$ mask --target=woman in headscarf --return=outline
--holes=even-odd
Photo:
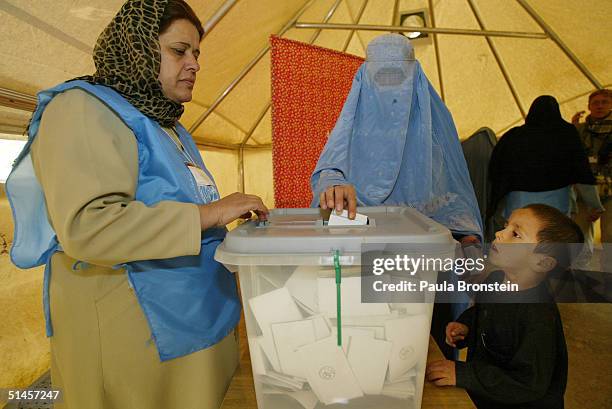
[[[311,180],[314,206],[339,210],[348,207],[349,217],[354,217],[356,206],[403,205],[413,207],[450,229],[454,235],[465,243],[477,241],[483,237],[478,206],[452,117],[450,113],[429,82],[414,55],[413,47],[405,36],[396,34],[378,36],[368,45],[366,61],[357,72],[342,111],[315,168]]]
[[[15,215],[15,239],[11,254],[13,262],[23,268],[46,264],[44,286],[45,315],[51,347],[52,384],[63,390],[63,403],[56,403],[55,408],[218,408],[238,362],[237,345],[234,333],[241,311],[234,276],[213,258],[216,248],[227,233],[224,225],[253,210],[264,218],[267,211],[259,197],[235,193],[220,200],[215,183],[190,135],[178,121],[185,102],[190,101],[197,72],[203,28],[197,16],[183,0],[128,0],[98,39],[94,52],[96,74],[70,81],[39,93],[38,104],[29,127],[29,140],[7,181],[7,192]]]
[[[562,119],[558,103],[554,97],[545,95],[535,99],[531,106],[523,126],[513,128],[503,135],[492,153],[489,172],[492,186],[491,203],[488,210],[490,216],[494,215],[502,200],[505,202],[501,213],[506,220],[514,210],[535,202],[553,206],[568,215],[570,210],[570,189],[575,183],[582,195],[586,197],[590,208],[595,212],[603,210],[597,194],[594,177],[589,167],[588,160],[575,127]]]

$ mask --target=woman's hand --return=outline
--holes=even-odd
[[[356,192],[354,186],[350,185],[335,185],[337,186],[332,186],[320,194],[320,207],[323,209],[335,209],[337,213],[341,213],[343,209],[347,209],[348,213],[349,219],[354,219],[356,216],[356,206],[357,208]]]
[[[200,213],[201,229],[205,230],[212,227],[223,226],[239,218],[246,218],[250,217],[250,212],[255,212],[260,220],[266,220],[269,211],[258,196],[254,195],[240,193],[236,192],[217,201],[207,204],[198,206]]]
[[[469,329],[466,325],[458,322],[450,322],[446,327],[446,343],[452,347],[456,347],[456,342],[464,340],[467,335],[468,335]]]

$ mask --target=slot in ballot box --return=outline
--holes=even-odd
[[[372,255],[387,255],[393,265],[396,252],[414,259],[454,259],[455,243],[448,229],[409,207],[368,207],[357,210],[368,217],[368,224],[360,226],[327,226],[319,209],[274,209],[266,222],[249,221],[232,230],[217,250],[215,258],[239,274],[257,400],[259,409],[369,408],[404,409],[420,409],[434,296],[434,291],[418,292],[408,299],[406,290],[395,299],[387,299],[387,292],[378,299],[374,287],[403,282],[436,281],[437,270],[421,266],[410,271],[406,264],[384,274],[373,274]]]

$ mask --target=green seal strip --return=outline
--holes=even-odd
[[[341,312],[341,268],[339,258],[339,250],[334,250],[334,264],[336,281],[337,293],[337,345],[342,347]]]

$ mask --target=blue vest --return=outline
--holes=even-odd
[[[43,111],[54,96],[73,88],[80,88],[98,98],[114,111],[133,132],[137,140],[139,167],[138,183],[135,199],[150,207],[164,200],[201,204],[220,199],[215,186],[200,187],[187,167],[185,158],[159,124],[144,115],[111,88],[82,81],[72,81],[38,93],[38,104],[30,125],[28,142],[16,161],[6,183],[6,189],[15,222],[15,231],[11,255],[12,262],[22,269],[45,264],[43,299],[48,336],[52,335],[51,314],[49,303],[50,258],[61,246],[47,218],[47,211],[42,189],[35,175],[30,154],[30,147],[36,137]],[[158,260],[135,261],[115,266],[126,270],[129,282],[135,292],[146,317],[162,361],[185,355],[214,345],[230,333],[239,321],[241,308],[233,275],[221,264],[214,260],[215,249],[225,238],[226,228],[212,228],[202,232],[200,255]],[[178,124],[177,133],[188,155],[212,180],[191,137],[183,127]]]

